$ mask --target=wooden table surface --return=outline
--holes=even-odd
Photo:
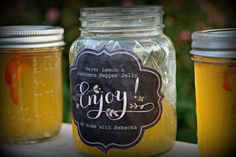
[[[39,157],[37,156],[44,157],[82,157],[82,155],[77,152],[74,147],[73,143],[72,130],[71,124],[66,124],[64,123],[60,132],[59,135],[46,141],[40,143],[27,145],[7,145],[1,146],[1,151],[5,156],[18,157]],[[183,142],[176,141],[174,147],[168,152],[160,156],[163,157],[197,157],[198,155],[198,149],[196,144],[192,144]],[[2,157],[2,153],[1,156]]]

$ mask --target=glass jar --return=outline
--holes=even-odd
[[[61,62],[61,56],[64,44],[63,39],[63,29],[59,27],[45,26],[2,26],[0,29],[0,85],[1,89],[0,94],[1,99],[0,100],[0,141],[6,143],[34,143],[55,135],[59,132],[62,120],[62,85]]]
[[[200,31],[194,32],[192,37],[193,41],[191,54],[193,55],[195,74],[195,80],[197,121],[198,145],[200,153],[200,156],[230,156],[235,154],[236,132],[236,61],[236,28],[232,29],[221,29]]]
[[[81,36],[75,40],[71,47],[69,56],[70,68],[70,80],[73,118],[73,133],[75,145],[78,150],[83,153],[95,156],[146,156],[158,154],[168,151],[173,146],[176,135],[176,84],[175,80],[176,70],[175,49],[170,39],[162,31],[164,26],[162,22],[163,11],[161,6],[139,6],[130,8],[114,7],[90,8],[81,9]]]

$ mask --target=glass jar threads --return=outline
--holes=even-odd
[[[236,59],[236,27],[231,29],[220,29],[200,31],[194,32],[192,36],[193,41],[191,54],[193,55],[195,74],[196,102],[197,104],[196,108],[197,114],[198,140],[198,145],[201,156],[230,156],[235,154],[236,130]]]
[[[79,151],[85,154],[96,156],[148,156],[162,153],[169,150],[174,144],[176,133],[176,86],[175,79],[176,69],[175,50],[171,41],[162,31],[164,26],[162,22],[163,11],[161,6],[140,6],[127,8],[117,7],[91,8],[85,8],[81,10],[81,36],[72,44],[69,55],[70,63],[70,80],[73,118],[73,132],[75,144]]]
[[[63,39],[64,30],[60,27],[44,26],[0,26],[0,85],[1,89],[0,94],[1,99],[0,100],[0,141],[10,143],[34,143],[46,138],[53,136],[59,132],[62,120],[62,85],[61,62],[61,56],[64,44]]]

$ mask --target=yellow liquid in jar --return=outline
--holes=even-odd
[[[235,153],[236,133],[236,64],[231,65],[227,64],[201,63],[195,61],[195,82],[196,90],[197,112],[198,136],[198,142],[200,154],[202,156],[223,156],[232,155],[232,153]]]
[[[107,153],[102,152],[101,150],[96,147],[91,147],[82,142],[79,136],[76,124],[72,121],[73,132],[74,142],[76,147],[81,153],[89,155],[105,157],[129,157],[137,157],[148,156],[162,153],[169,150],[173,145],[175,140],[176,134],[176,112],[175,105],[171,104],[165,99],[162,100],[162,104],[163,110],[162,115],[158,123],[154,126],[144,131],[144,134],[140,141],[135,145],[129,148],[125,149],[120,149],[114,148],[110,149]]]
[[[59,132],[62,120],[62,93],[61,58],[61,50],[40,49],[43,51],[30,53],[31,50],[21,51],[26,53],[16,52],[16,50],[11,50],[11,52],[2,51],[4,52],[0,54],[0,89],[1,87],[0,96],[1,96],[0,103],[0,141],[11,143],[19,143],[36,142],[41,139],[47,138],[52,136]]]

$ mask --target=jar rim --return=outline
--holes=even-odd
[[[134,30],[141,31],[146,30],[161,29],[164,27],[163,22],[163,16],[164,12],[163,11],[162,6],[144,5],[136,5],[138,6],[126,7],[102,7],[86,8],[82,8],[80,12],[80,16],[79,20],[81,21],[81,25],[80,30],[87,32],[105,32],[103,33],[112,32],[128,32]]]
[[[138,6],[126,7],[98,7],[82,8],[80,11],[80,17],[83,18],[89,18],[93,17],[94,18],[99,17],[103,17],[120,16],[127,16],[145,14],[145,13],[150,15],[154,13],[163,13],[162,6],[142,5],[136,5]],[[104,16],[105,15],[107,16]]]

